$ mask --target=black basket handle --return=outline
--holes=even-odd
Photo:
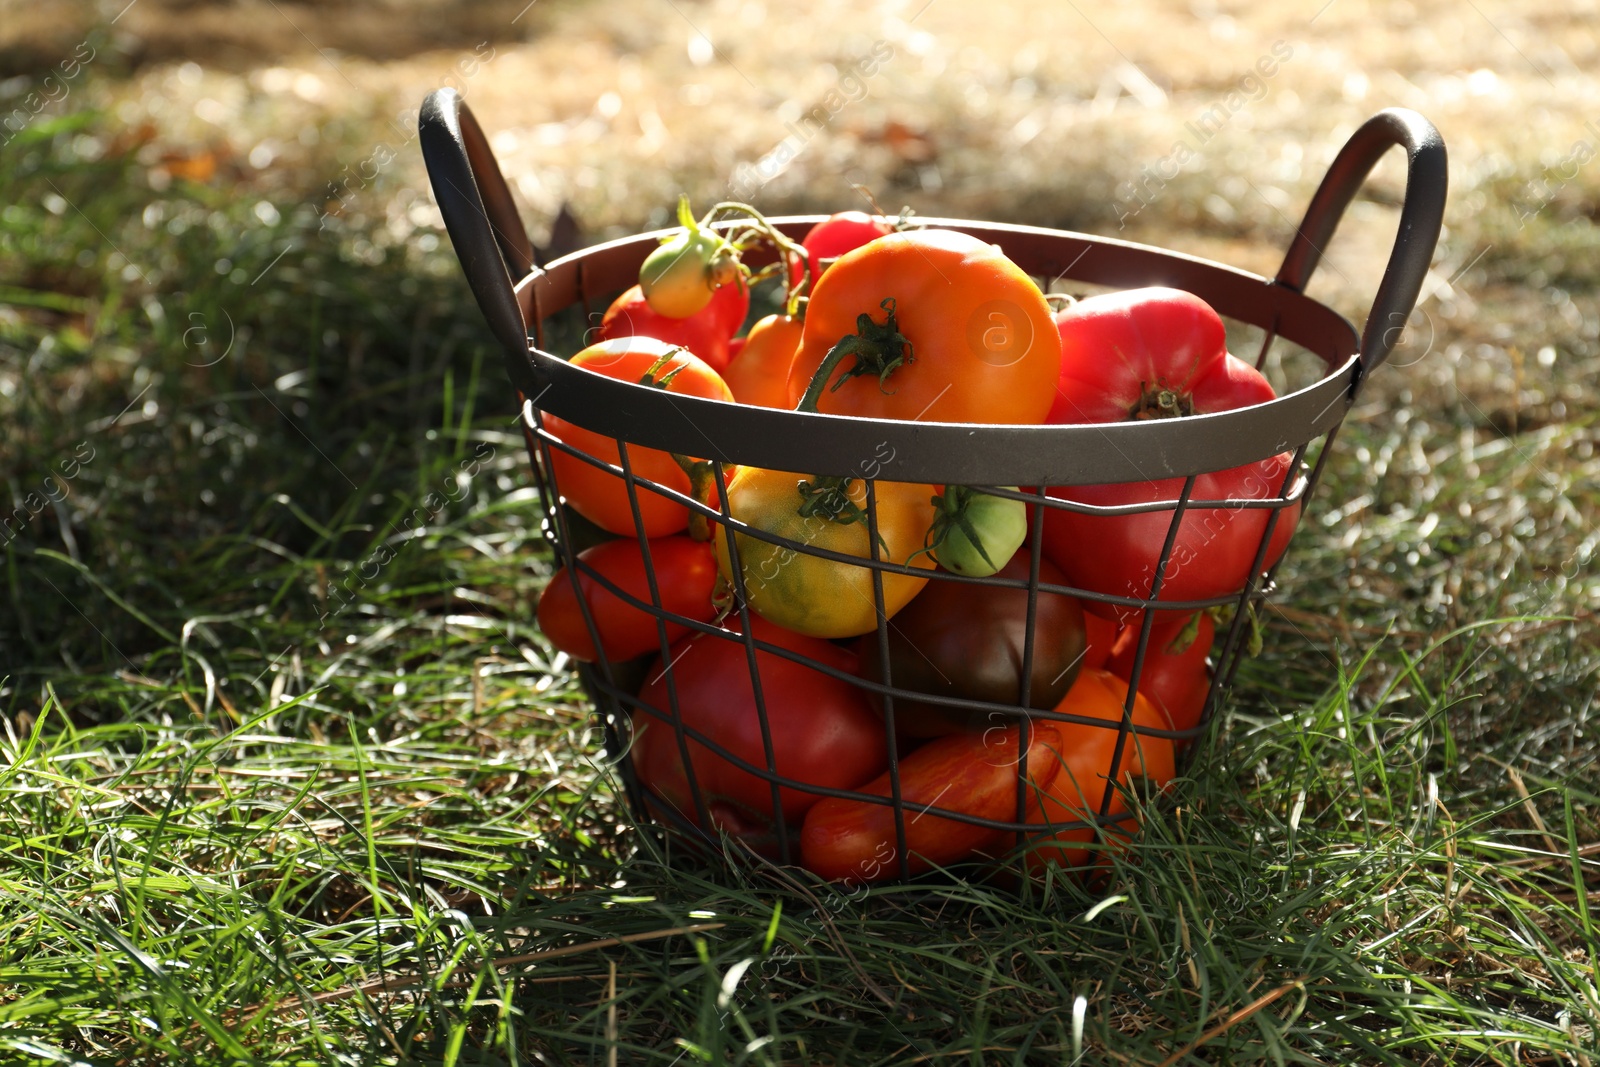
[[[1436,127],[1419,113],[1408,109],[1384,109],[1362,125],[1341,149],[1313,197],[1275,280],[1297,292],[1303,291],[1351,200],[1379,159],[1393,146],[1404,146],[1408,156],[1407,183],[1396,240],[1362,333],[1360,375],[1353,388],[1388,357],[1416,304],[1440,231],[1447,193],[1447,158],[1444,143]]]
[[[420,143],[432,189],[466,278],[492,331],[509,353],[526,353],[528,332],[513,289],[513,281],[528,275],[535,262],[533,247],[518,214],[507,185],[483,131],[455,89],[446,87],[428,94],[419,114]]]

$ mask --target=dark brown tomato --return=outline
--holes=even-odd
[[[889,682],[896,688],[931,695],[984,701],[1015,706],[1020,704],[1027,625],[1028,594],[1025,588],[994,587],[935,578],[893,618],[889,628]],[[1077,599],[1060,593],[1040,593],[1037,604],[1028,706],[1050,710],[1064,697],[1077,677],[1087,646],[1084,614]],[[989,714],[899,696],[894,701],[896,728],[910,737],[932,737],[995,725]],[[869,633],[861,642],[862,674],[876,682],[884,679],[877,637]],[[1030,572],[1026,552],[1019,552],[995,577],[1026,581]],[[1041,560],[1040,582],[1065,585],[1063,574],[1047,560]]]

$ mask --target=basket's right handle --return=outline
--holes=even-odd
[[[1387,358],[1413,310],[1431,263],[1441,226],[1447,191],[1447,162],[1445,146],[1435,126],[1424,117],[1410,109],[1392,108],[1381,111],[1361,126],[1339,152],[1311,201],[1276,278],[1277,283],[1302,292],[1349,203],[1378,160],[1393,146],[1404,146],[1408,156],[1407,183],[1396,240],[1362,334],[1360,374],[1363,378]]]

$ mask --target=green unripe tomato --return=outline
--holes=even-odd
[[[724,272],[723,263],[730,265],[724,239],[709,230],[685,231],[662,244],[649,255],[640,269],[639,282],[643,295],[653,311],[670,318],[687,318],[707,306]]]
[[[999,497],[958,486],[948,486],[943,497],[937,498],[940,513],[936,523],[941,532],[932,552],[935,560],[945,569],[964,576],[983,577],[995,574],[1007,564],[1023,542],[1027,529],[1027,507],[1019,500]]]

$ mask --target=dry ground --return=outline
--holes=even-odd
[[[99,61],[132,76],[91,85],[122,125],[154,136],[145,156],[210,154],[222,164],[213,181],[247,190],[307,186],[326,199],[357,193],[352,210],[388,214],[396,239],[437,224],[411,134],[416,104],[435,86],[459,84],[488,131],[537,235],[565,202],[593,237],[661,222],[679,189],[703,203],[727,194],[734,175],[791,139],[797,158],[750,197],[766,211],[829,210],[862,203],[851,182],[867,185],[887,207],[1116,233],[1270,273],[1314,185],[1349,131],[1381,106],[1415,107],[1439,125],[1452,155],[1448,222],[1411,350],[1435,354],[1386,382],[1425,387],[1430,401],[1448,404],[1459,387],[1486,410],[1576,402],[1599,324],[1588,295],[1565,283],[1593,260],[1584,246],[1555,263],[1529,258],[1528,225],[1586,227],[1595,214],[1600,167],[1586,166],[1578,142],[1600,143],[1593,103],[1600,93],[1600,6],[1440,0],[1404,2],[1005,4],[910,0],[879,4],[648,0],[283,4],[138,1],[111,27]],[[1404,170],[1394,153],[1349,216],[1313,288],[1359,321],[1391,241]],[[46,69],[121,5],[10,3],[0,41],[21,69]],[[1560,367],[1519,362],[1556,340]],[[337,137],[342,155],[329,161],[315,145]],[[820,106],[829,121],[813,135],[808,119]]]

